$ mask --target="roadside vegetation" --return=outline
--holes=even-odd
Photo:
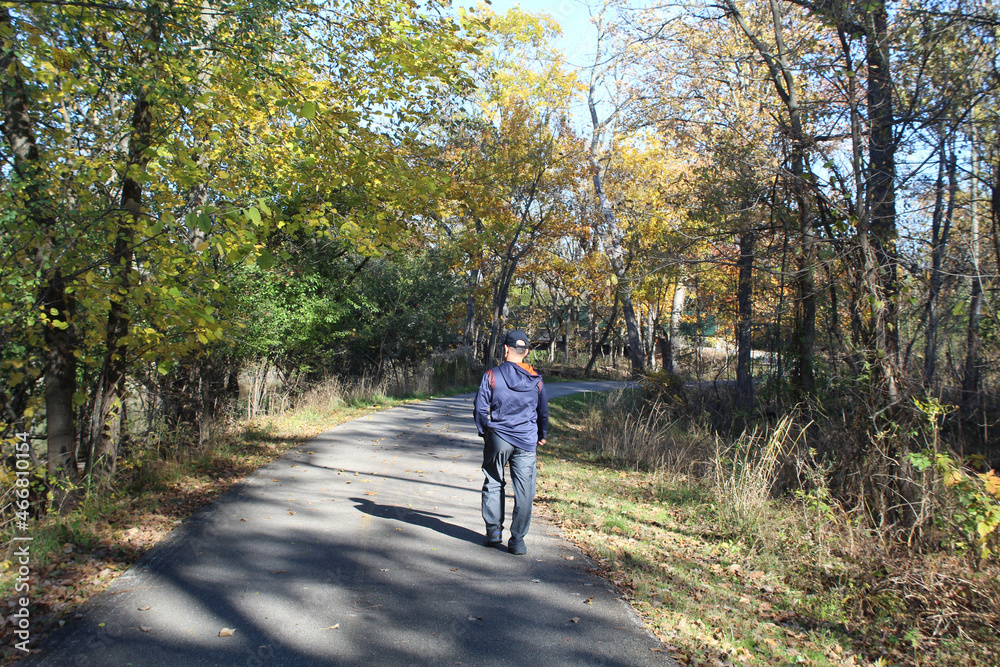
[[[621,590],[683,665],[1000,665],[1000,572],[995,534],[983,541],[969,534],[965,523],[971,512],[963,487],[972,472],[939,473],[914,467],[907,482],[925,495],[912,497],[913,511],[925,506],[924,525],[878,529],[860,498],[853,504],[829,484],[830,472],[816,450],[830,432],[812,428],[797,414],[750,428],[731,439],[684,415],[691,407],[652,398],[647,390],[569,396],[553,401],[550,443],[540,454],[538,502],[594,561],[599,571]],[[703,392],[687,392],[686,402],[711,401]],[[991,497],[982,499],[994,512],[1000,505],[995,486]],[[951,482],[946,474],[962,474],[965,481]]]

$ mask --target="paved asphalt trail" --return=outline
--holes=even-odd
[[[345,423],[287,452],[188,520],[103,593],[81,608],[81,615],[43,642],[39,652],[20,664],[56,666],[347,665],[476,665],[615,666],[674,665],[635,614],[602,579],[587,573],[588,561],[549,524],[536,517],[526,541],[529,554],[521,556],[481,545],[483,529],[479,508],[481,445],[472,420],[471,394],[401,406]],[[548,384],[550,396],[611,387],[613,383]],[[231,636],[219,637],[223,627],[234,630]]]

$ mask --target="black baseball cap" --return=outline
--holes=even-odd
[[[513,330],[508,332],[505,339],[505,345],[512,348],[516,348],[522,350],[530,348],[528,335],[520,330]]]

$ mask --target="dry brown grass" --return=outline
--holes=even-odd
[[[608,404],[597,404],[592,397],[554,400],[551,444],[540,456],[540,502],[627,596],[682,664],[719,665],[973,665],[1000,666],[1000,566],[993,560],[977,573],[961,555],[938,550],[907,551],[905,543],[880,537],[860,508],[838,502],[827,483],[830,465],[803,443],[802,428],[794,419],[779,419],[769,428],[751,429],[732,447],[706,448],[702,431],[668,418],[659,426],[673,435],[656,434],[655,420],[625,397],[609,397]],[[773,495],[778,480],[788,492],[796,482],[798,494]],[[627,408],[639,410],[632,418],[611,413]],[[686,446],[679,441],[683,432],[693,436]],[[678,455],[665,458],[665,447]]]

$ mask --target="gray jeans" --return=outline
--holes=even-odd
[[[515,447],[490,431],[486,432],[482,470],[485,476],[482,492],[482,515],[485,522],[487,535],[502,532],[505,513],[505,491],[506,483],[504,470],[509,462],[511,480],[514,492],[514,507],[511,517],[510,532],[512,540],[521,541],[528,532],[531,520],[532,504],[536,489],[536,453]]]

